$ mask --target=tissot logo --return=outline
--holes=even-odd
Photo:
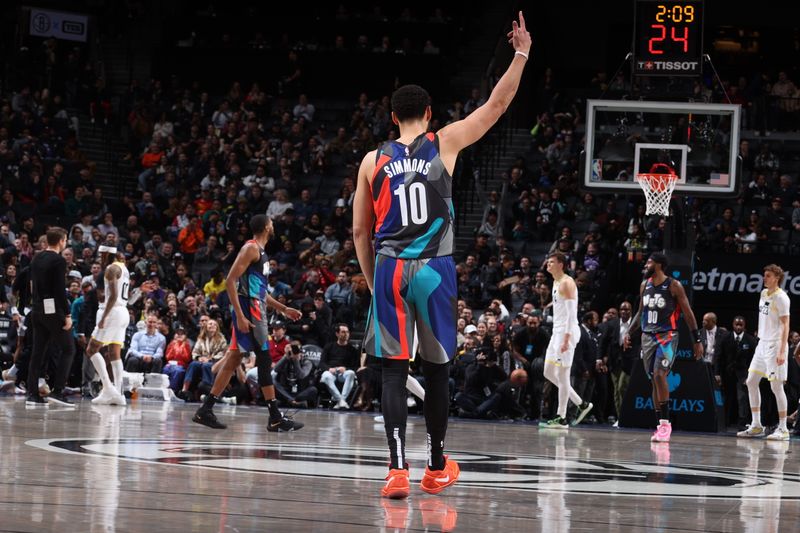
[[[666,71],[676,71],[693,72],[697,70],[699,62],[695,61],[637,61],[639,70]]]
[[[581,449],[577,447],[568,454],[561,452],[558,457],[543,455],[511,455],[452,452],[451,456],[459,462],[461,470],[458,486],[486,490],[528,491],[558,493],[631,495],[660,497],[785,499],[800,500],[800,475],[792,472],[754,472],[733,468],[715,469],[698,465],[659,465],[643,462],[616,462],[581,458]],[[171,467],[175,466],[317,478],[382,482],[386,472],[386,450],[382,447],[347,447],[327,448],[314,444],[263,444],[182,440],[164,441],[153,439],[43,439],[28,441],[28,445],[47,451],[98,457],[97,461],[118,459]],[[423,464],[425,456],[423,449],[407,453],[411,463]],[[412,478],[421,476],[422,468],[412,469]],[[563,437],[556,449],[565,449]],[[785,453],[785,449],[765,453]],[[761,442],[749,443],[760,447]]]

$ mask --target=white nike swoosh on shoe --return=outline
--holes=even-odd
[[[435,481],[438,483],[445,483],[449,482],[450,478],[449,476],[446,476],[442,478],[435,478]]]

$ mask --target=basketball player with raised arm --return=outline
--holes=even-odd
[[[511,64],[495,87],[486,103],[462,120],[449,124],[436,133],[428,131],[432,113],[430,96],[424,89],[415,85],[402,86],[392,94],[392,121],[399,126],[400,136],[396,141],[387,142],[365,156],[360,166],[355,198],[353,227],[357,255],[372,295],[364,346],[365,352],[382,359],[382,408],[391,461],[382,496],[389,498],[406,498],[410,490],[405,444],[407,415],[406,388],[411,352],[418,334],[420,362],[425,380],[424,413],[427,431],[428,459],[421,489],[435,495],[457,481],[460,471],[458,464],[444,455],[443,450],[449,411],[449,363],[456,353],[457,283],[453,255],[454,229],[454,212],[452,200],[452,174],[459,152],[479,140],[507,110],[516,93],[532,45],[521,11],[518,23],[514,21],[508,37],[515,51]]]
[[[91,335],[85,354],[92,364],[103,385],[102,393],[92,400],[92,404],[126,406],[126,400],[122,393],[124,368],[121,358],[121,352],[130,318],[127,308],[130,288],[130,276],[122,254],[118,255],[115,247],[101,245],[98,250],[101,256],[101,261],[105,268],[103,277],[104,297],[98,308],[95,327]],[[100,348],[107,346],[107,353],[113,375],[113,383],[108,374],[105,359],[100,353]]]
[[[554,281],[552,293],[553,313],[553,331],[545,356],[544,376],[558,388],[558,399],[557,416],[552,420],[540,423],[541,428],[565,430],[569,428],[566,417],[570,399],[578,408],[578,413],[573,424],[578,425],[589,413],[593,407],[592,403],[582,400],[571,385],[571,368],[576,347],[580,338],[581,332],[577,317],[578,311],[578,300],[577,287],[573,279],[565,272],[566,258],[560,251],[549,255],[546,264],[547,271],[553,276]]]
[[[790,301],[788,296],[780,287],[784,277],[784,272],[780,266],[773,264],[764,267],[764,288],[761,293],[759,303],[758,344],[749,368],[746,384],[748,391],[752,417],[752,421],[748,428],[738,433],[737,437],[748,438],[759,438],[766,434],[761,422],[760,412],[761,398],[759,387],[762,378],[766,378],[776,399],[779,419],[778,428],[766,438],[770,440],[790,440],[790,435],[787,426],[787,399],[784,386],[788,376],[788,365],[787,361],[789,329]]]
[[[279,302],[268,294],[269,260],[264,248],[274,233],[272,221],[267,215],[259,214],[251,217],[250,226],[253,236],[240,250],[226,278],[226,290],[231,302],[233,315],[232,336],[229,348],[223,358],[210,393],[192,418],[194,422],[216,429],[225,429],[226,425],[219,422],[213,412],[213,407],[230,381],[237,368],[242,362],[242,356],[254,351],[258,372],[258,382],[269,410],[268,432],[278,432],[299,430],[305,425],[281,414],[278,408],[271,373],[271,359],[269,353],[269,344],[267,306],[272,307],[288,319],[297,320],[302,317],[302,313]]]
[[[645,281],[641,283],[639,307],[624,342],[627,349],[631,345],[630,339],[637,329],[641,328],[641,356],[645,370],[652,381],[654,409],[659,423],[651,438],[651,442],[669,442],[672,428],[669,418],[669,390],[667,378],[674,361],[678,344],[678,320],[682,310],[684,318],[693,336],[693,352],[696,360],[700,360],[703,355],[702,343],[696,320],[681,283],[665,274],[668,264],[667,258],[663,253],[655,252],[648,259],[645,265]]]

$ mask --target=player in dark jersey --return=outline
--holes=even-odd
[[[425,383],[425,415],[428,445],[428,462],[420,488],[434,495],[456,482],[459,474],[459,466],[443,454],[449,406],[448,378],[450,360],[455,356],[457,287],[453,250],[452,174],[459,152],[481,138],[499,119],[513,100],[530,50],[531,40],[520,11],[519,25],[515,20],[507,37],[516,51],[511,65],[495,87],[486,103],[463,120],[452,123],[435,133],[428,131],[431,116],[430,97],[424,89],[415,85],[402,86],[392,94],[392,121],[399,126],[400,137],[365,155],[360,167],[354,205],[354,238],[359,262],[373,296],[363,349],[382,360],[382,407],[391,460],[390,471],[381,495],[391,498],[406,498],[409,493],[408,467],[405,455],[405,435],[407,415],[406,386],[410,355],[417,340]]]
[[[650,441],[655,442],[670,442],[671,426],[669,419],[669,388],[667,382],[667,377],[674,361],[678,342],[678,320],[682,311],[686,322],[693,334],[693,352],[697,360],[702,359],[703,353],[700,335],[695,317],[681,283],[665,274],[667,259],[663,253],[655,252],[649,258],[645,266],[645,281],[641,283],[639,308],[631,323],[631,327],[624,341],[627,350],[631,345],[630,339],[637,329],[641,329],[641,356],[646,371],[652,382],[654,407],[659,424]]]
[[[255,353],[258,372],[258,381],[269,410],[268,430],[274,432],[299,430],[304,425],[282,415],[278,408],[271,373],[271,359],[269,353],[267,306],[272,307],[291,320],[298,320],[303,316],[301,312],[280,303],[267,293],[269,262],[264,248],[274,232],[271,219],[265,215],[254,215],[249,222],[254,238],[246,242],[240,251],[226,279],[226,289],[232,305],[233,319],[232,336],[229,348],[222,360],[211,391],[193,418],[194,422],[216,429],[225,429],[225,425],[218,421],[212,410],[242,360],[242,354]]]

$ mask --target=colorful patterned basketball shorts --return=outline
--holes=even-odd
[[[656,369],[659,368],[669,372],[674,362],[678,344],[678,332],[674,330],[656,333],[642,333],[641,340],[641,357],[647,374],[652,377]]]
[[[451,256],[422,259],[399,259],[379,254],[376,259],[373,296],[367,320],[367,329],[364,341],[364,350],[367,354],[392,359],[413,359],[418,346],[420,356],[427,361],[439,364],[446,363],[454,357],[456,349],[457,303],[457,289],[455,263]]]
[[[246,319],[250,321],[253,325],[249,332],[245,333],[238,328],[236,314],[231,305],[232,323],[232,333],[230,345],[230,350],[238,350],[244,355],[250,352],[254,352],[258,348],[264,351],[269,351],[269,345],[268,320],[265,303],[260,299],[239,295],[239,302]]]

